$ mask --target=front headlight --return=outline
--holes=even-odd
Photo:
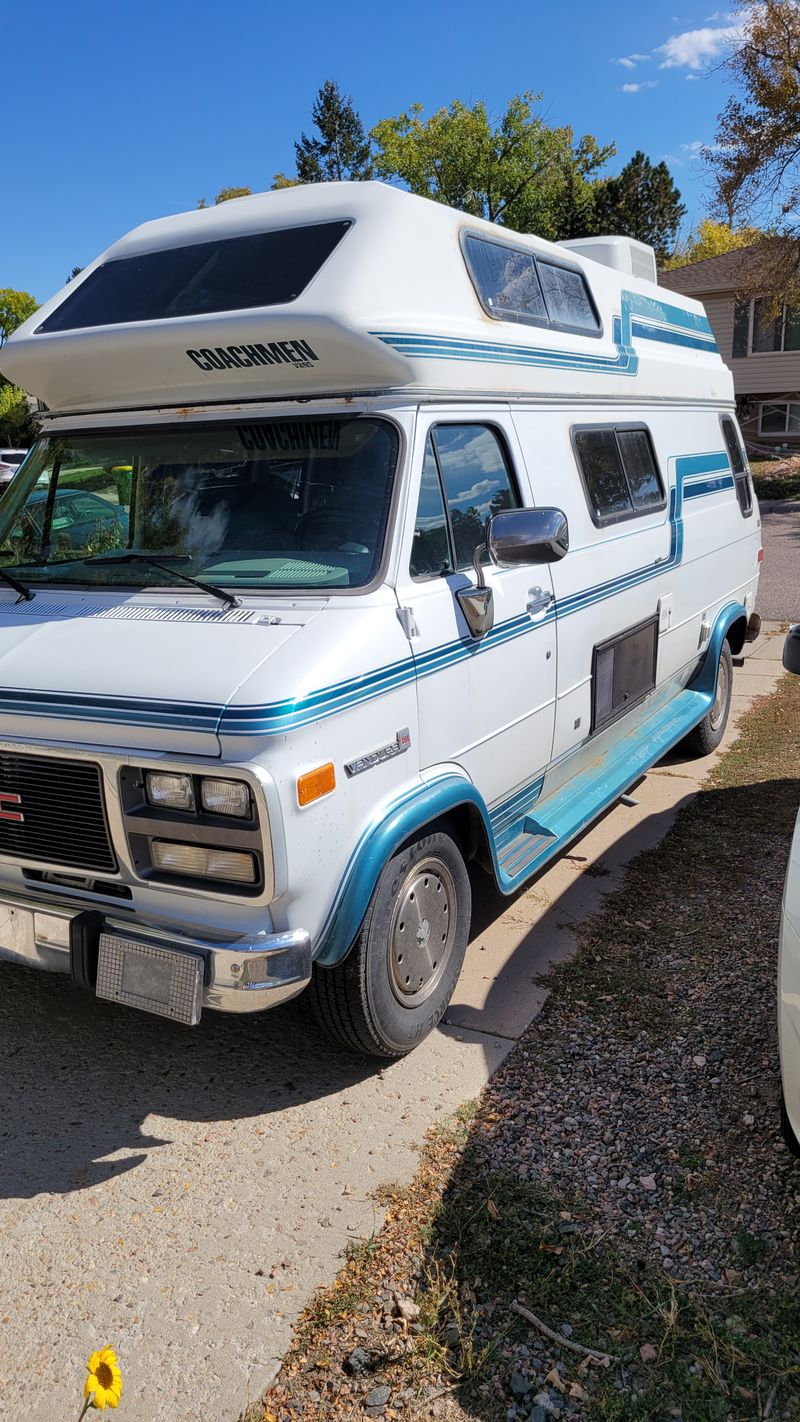
[[[209,778],[203,778],[201,782],[201,800],[203,808],[207,812],[242,818],[247,818],[250,814],[250,794],[248,785],[243,782]]]
[[[153,806],[193,813],[195,809],[195,799],[193,778],[189,775],[154,772],[147,772],[145,779],[147,798]]]

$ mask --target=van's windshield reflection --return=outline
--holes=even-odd
[[[0,503],[0,566],[23,574],[26,584],[41,582],[151,586],[168,581],[147,557],[188,570],[195,579],[245,588],[329,589],[366,586],[376,576],[381,560],[398,449],[398,435],[392,424],[377,418],[329,417],[208,426],[192,429],[49,437],[39,441],[23,472]],[[127,553],[146,555],[139,558],[112,557]]]

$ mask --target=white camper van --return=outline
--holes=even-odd
[[[470,926],[470,860],[484,865],[507,895],[521,887],[679,740],[702,753],[720,741],[731,697],[731,662],[752,627],[761,552],[760,521],[734,412],[733,387],[700,304],[657,288],[650,249],[618,239],[554,246],[375,183],[305,186],[148,223],[116,243],[30,319],[2,349],[2,372],[46,404],[41,436],[0,507],[0,949],[8,960],[63,972],[95,994],[193,1024],[204,1010],[259,1011],[310,987],[315,1010],[346,1046],[386,1058],[407,1052],[441,1019],[459,974]]]

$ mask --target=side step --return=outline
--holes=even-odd
[[[494,852],[498,885],[503,892],[510,894],[563,849],[628,790],[702,719],[714,698],[704,690],[686,688],[657,709],[616,741],[598,748],[596,759],[559,789],[536,803],[537,817],[524,812],[514,821],[505,821],[502,834],[495,833]]]

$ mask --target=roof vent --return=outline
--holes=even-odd
[[[635,239],[619,236],[597,236],[564,241],[558,244],[562,247],[613,269],[628,276],[636,277],[653,283],[657,282],[656,256],[652,247]]]

